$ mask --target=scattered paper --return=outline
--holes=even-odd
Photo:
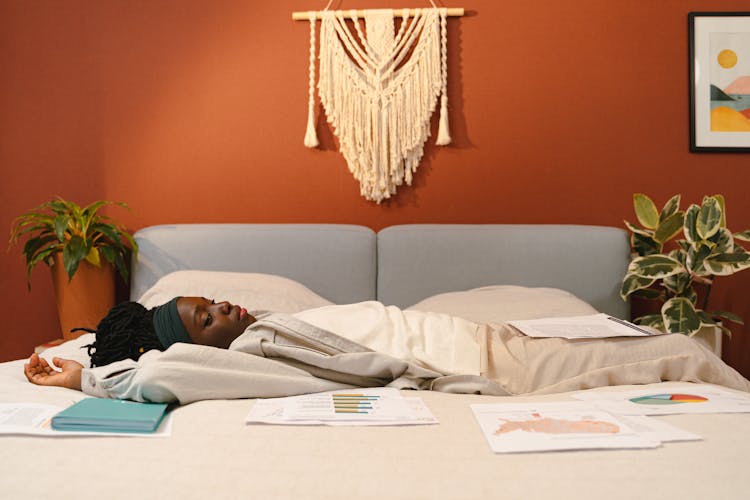
[[[702,440],[701,436],[678,428],[668,423],[649,416],[622,415],[618,415],[618,418],[626,423],[629,427],[640,435],[651,439],[663,442],[689,441]]]
[[[628,391],[584,391],[573,394],[574,398],[588,402],[603,410],[622,415],[656,415],[679,414],[732,413],[741,413],[750,412],[750,397],[711,386],[692,384],[671,385],[666,389],[643,389]]]
[[[313,425],[413,425],[434,424],[438,422],[420,398],[403,398],[398,390],[390,388],[375,388],[328,392],[289,397],[257,400],[244,421],[252,424]]]
[[[135,433],[76,431],[60,431],[51,428],[51,418],[61,411],[62,407],[44,404],[18,403],[0,403],[0,435],[32,435],[52,437],[63,436],[117,436],[140,437],[171,437],[171,414],[167,414],[156,431],[149,433]]]
[[[620,418],[581,402],[563,403],[473,404],[471,408],[493,452],[498,453],[507,453],[591,449],[652,448],[660,446],[661,441],[638,433]]]
[[[554,337],[570,339],[592,338],[629,337],[634,336],[638,337],[660,335],[661,332],[649,330],[624,320],[601,313],[592,315],[569,317],[559,317],[508,321],[508,323],[529,337]]]

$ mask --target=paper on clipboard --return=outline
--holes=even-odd
[[[659,335],[663,333],[647,329],[626,321],[603,313],[593,315],[565,317],[542,318],[529,320],[519,320],[507,321],[510,325],[529,337],[546,338],[553,337],[571,339],[594,338],[629,337],[643,337]]]

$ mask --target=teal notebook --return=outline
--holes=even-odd
[[[99,398],[85,398],[56,414],[52,419],[52,429],[68,431],[123,432],[128,433],[145,433],[154,432],[158,427],[166,412],[167,404],[163,403],[141,403],[123,400]]]

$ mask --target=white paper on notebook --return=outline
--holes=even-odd
[[[165,415],[156,431],[144,433],[107,432],[85,431],[62,431],[51,428],[51,419],[64,408],[54,405],[30,403],[0,403],[0,434],[21,435],[30,435],[51,437],[72,436],[82,437],[87,436],[98,436],[102,437],[115,436],[140,437],[171,437],[172,418],[171,414]]]
[[[629,322],[603,313],[593,315],[563,317],[543,318],[527,320],[519,320],[507,321],[510,325],[529,337],[554,337],[571,339],[588,338],[633,337],[643,337],[663,334],[661,332],[649,330]]]

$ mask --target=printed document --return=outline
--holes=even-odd
[[[245,419],[245,423],[257,423],[291,425],[411,425],[434,424],[438,422],[420,398],[403,398],[398,390],[391,388],[371,388],[327,392],[288,397],[257,400]]]
[[[643,389],[624,391],[584,391],[573,394],[574,398],[586,401],[601,409],[622,415],[661,415],[690,413],[695,414],[718,413],[750,413],[750,395],[734,392],[715,386],[707,384],[683,384],[673,384],[655,389]]]
[[[624,320],[601,313],[599,314],[582,316],[542,318],[529,320],[519,320],[507,321],[510,325],[529,337],[554,337],[570,339],[650,336],[663,334],[660,332],[647,329]]]
[[[492,450],[497,453],[531,452],[561,450],[637,448],[654,448],[660,446],[660,440],[637,432],[621,419],[609,413],[582,402],[546,402],[544,403],[523,403],[475,404],[471,405],[474,415]]]

